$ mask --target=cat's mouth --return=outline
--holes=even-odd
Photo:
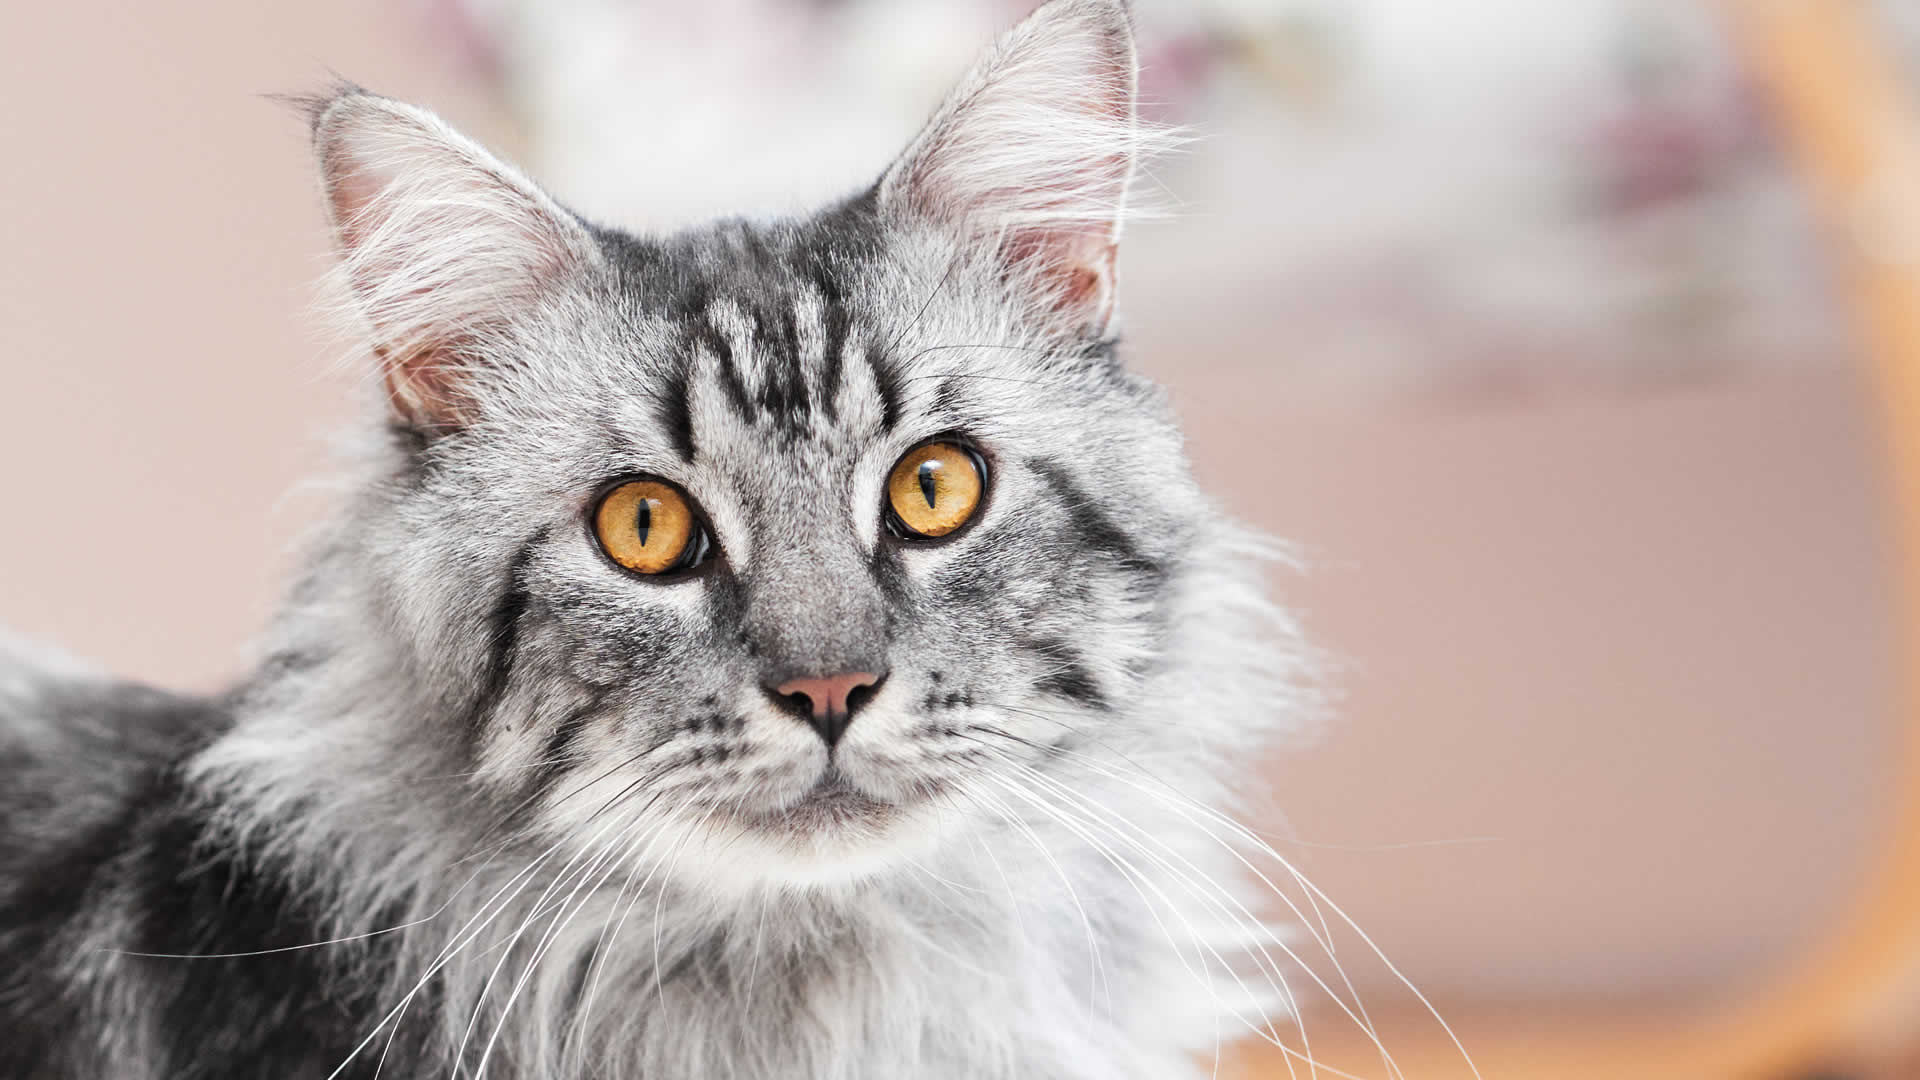
[[[856,826],[872,826],[884,822],[896,808],[893,804],[879,800],[861,790],[836,768],[829,765],[811,789],[780,809],[750,814],[750,822],[758,827],[785,832],[809,832]]]

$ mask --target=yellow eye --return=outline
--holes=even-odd
[[[704,560],[708,546],[704,530],[695,518],[685,497],[671,485],[651,480],[634,480],[616,486],[603,497],[594,515],[595,532],[605,553],[627,569],[644,574],[657,574],[691,567]]]
[[[912,449],[897,462],[888,479],[888,499],[893,521],[908,535],[921,538],[936,538],[953,532],[972,518],[981,500],[985,478],[979,458],[969,449],[949,442],[929,442]]]

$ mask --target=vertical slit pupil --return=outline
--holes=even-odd
[[[652,499],[642,498],[639,503],[636,513],[636,529],[640,544],[646,546],[650,532]]]
[[[931,460],[922,462],[918,469],[918,483],[929,509],[935,508],[937,504],[937,486],[936,479],[941,465],[936,461]]]

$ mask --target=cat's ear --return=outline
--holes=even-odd
[[[1115,252],[1138,157],[1164,135],[1142,126],[1136,115],[1137,62],[1130,17],[1123,0],[1052,0],[994,43],[881,181],[878,194],[883,210],[931,219],[961,232],[966,242],[993,245],[995,255],[1033,291],[1041,312],[1075,332],[1103,334],[1115,308]]]
[[[330,224],[338,246],[347,293],[372,339],[397,419],[428,432],[458,427],[472,415],[471,376],[493,351],[488,347],[548,294],[598,258],[596,245],[582,223],[514,169],[424,110],[349,87],[308,103]]]

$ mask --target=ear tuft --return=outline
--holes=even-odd
[[[1079,333],[1103,335],[1111,319],[1115,300],[1115,258],[1131,182],[1141,158],[1170,141],[1167,132],[1141,124],[1136,111],[1137,62],[1130,17],[1122,0],[1052,0],[992,45],[880,183],[882,207],[954,228],[968,241],[993,245],[996,256],[1031,290],[1043,314]]]
[[[445,124],[430,112],[343,84],[324,96],[296,101],[308,114],[347,294],[369,333],[398,419],[427,431],[457,427],[471,418],[470,371],[490,357],[514,322],[532,312],[545,296],[598,258],[586,227],[515,170]]]

